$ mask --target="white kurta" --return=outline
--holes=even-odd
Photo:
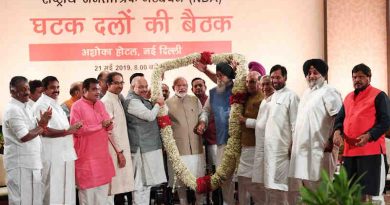
[[[66,135],[68,136],[54,138],[42,137],[42,154],[43,170],[42,177],[44,185],[44,204],[75,204],[75,175],[74,162],[77,158],[75,150],[74,151],[73,135]],[[45,112],[50,106],[52,109],[52,117],[48,123],[48,127],[59,130],[66,130],[70,126],[66,115],[61,106],[52,98],[44,94],[36,101],[33,107],[34,114],[38,119],[40,116],[40,112]]]
[[[109,151],[114,162],[116,176],[113,177],[111,183],[109,187],[109,195],[129,192],[134,189],[133,170],[130,147],[127,129],[126,119],[124,110],[119,98],[119,96],[108,91],[107,91],[103,98],[101,99],[110,117],[114,117],[113,129],[110,133],[116,145],[119,150],[117,151],[123,150],[123,153],[126,159],[126,166],[120,169],[117,160],[117,155],[110,143],[109,147]]]
[[[285,87],[275,92],[272,97],[269,107],[270,106],[269,116],[266,123],[264,145],[264,184],[266,188],[288,191],[288,180],[289,158],[288,154],[292,141],[292,136],[294,129],[299,101],[299,97],[292,91]]]
[[[270,109],[270,103],[272,98],[272,94],[270,97],[266,98],[261,102],[257,117],[256,119],[247,119],[246,124],[247,128],[255,128],[256,143],[255,150],[252,175],[252,182],[260,183],[264,183],[264,148],[265,128],[266,122],[268,118]]]
[[[324,83],[323,85],[310,88],[305,91],[298,108],[297,121],[294,134],[291,160],[290,165],[289,176],[295,178],[313,181],[318,181],[320,178],[322,159],[323,160],[325,147],[333,130],[334,118],[342,106],[342,99],[340,94],[336,89],[331,87]]]
[[[4,165],[7,172],[8,183],[7,181],[9,204],[25,204],[38,205],[42,204],[42,185],[41,172],[42,168],[41,153],[41,140],[39,136],[27,142],[21,142],[21,138],[28,134],[28,132],[36,127],[36,121],[30,108],[26,103],[22,103],[15,99],[13,97],[6,107],[3,117],[2,128],[5,142],[4,147]]]

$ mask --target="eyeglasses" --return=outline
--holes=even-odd
[[[113,80],[112,84],[117,85],[123,85],[126,83],[122,81],[121,82],[115,81],[114,81]]]

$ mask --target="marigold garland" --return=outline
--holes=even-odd
[[[180,58],[162,63],[153,71],[151,84],[152,88],[152,99],[155,99],[161,95],[161,77],[164,72],[186,66],[191,65],[195,60],[199,60],[201,59],[209,64],[208,59],[211,59],[211,64],[217,64],[223,62],[230,62],[233,60],[237,62],[236,79],[232,90],[233,96],[242,96],[246,93],[245,80],[246,74],[247,72],[245,68],[245,59],[242,55],[229,53],[227,54],[213,54],[210,52],[196,53]],[[223,182],[223,181],[231,176],[235,170],[241,150],[240,138],[241,134],[240,124],[238,118],[242,114],[243,110],[242,100],[232,100],[229,122],[229,134],[230,136],[226,145],[222,162],[217,168],[215,173],[211,176],[210,183],[210,188],[213,190],[217,189]],[[202,183],[202,187],[197,188],[197,180],[191,173],[181,160],[178,149],[174,140],[171,126],[164,123],[165,126],[161,127],[160,128],[163,144],[169,160],[172,164],[176,177],[182,181],[187,186],[194,190],[208,190],[207,185],[206,189],[203,181]],[[165,104],[160,108],[158,116],[166,122],[165,116],[168,116],[168,110]]]

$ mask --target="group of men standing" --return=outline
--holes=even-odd
[[[130,76],[130,90],[126,97],[122,96],[124,81],[122,74],[115,72],[99,74],[98,79],[92,78],[72,84],[70,91],[72,97],[61,105],[57,101],[59,93],[59,80],[53,76],[46,76],[39,85],[37,81],[29,84],[35,89],[30,91],[27,79],[21,76],[14,76],[10,82],[11,99],[3,115],[3,131],[5,138],[5,167],[7,171],[10,204],[76,204],[76,185],[80,204],[125,204],[125,196],[135,204],[149,204],[151,187],[167,182],[164,166],[163,151],[157,117],[160,106],[167,106],[172,124],[173,135],[182,161],[195,177],[205,176],[205,149],[209,163],[219,166],[229,137],[228,131],[230,107],[229,99],[232,95],[236,62],[216,64],[216,74],[210,71],[199,61],[194,61],[194,67],[208,75],[217,85],[207,95],[205,80],[195,77],[191,82],[193,96],[188,94],[188,84],[186,78],[178,77],[173,82],[174,95],[169,98],[169,86],[163,85],[163,95],[151,103],[147,81],[141,72]],[[241,154],[236,172],[238,184],[239,204],[249,204],[251,198],[255,204],[297,204],[299,197],[298,189],[302,186],[315,190],[320,184],[320,173],[323,168],[332,176],[336,170],[338,147],[344,143],[343,159],[349,177],[366,173],[359,182],[364,186],[363,193],[366,197],[380,195],[384,188],[385,164],[384,156],[385,152],[384,133],[390,128],[389,99],[385,93],[371,86],[371,69],[362,63],[353,68],[352,75],[355,90],[348,95],[343,102],[339,92],[327,84],[328,65],[321,59],[311,59],[304,63],[303,70],[308,86],[301,99],[291,90],[286,87],[287,69],[280,65],[273,66],[268,76],[260,63],[252,62],[248,65],[249,72],[246,78],[247,95],[243,114],[239,118],[242,127],[241,140]],[[187,187],[174,176],[173,170],[168,161],[169,186],[177,186],[180,204],[188,204]],[[222,185],[223,204],[234,204],[232,178],[227,178]],[[196,192],[196,204],[205,204],[205,196]],[[204,148],[202,142],[202,136],[208,145]],[[40,96],[38,87],[42,87]]]
[[[328,65],[322,59],[310,59],[304,63],[303,70],[308,86],[301,99],[292,91],[286,87],[287,75],[287,69],[280,65],[276,65],[271,68],[269,76],[265,75],[264,67],[254,61],[249,64],[249,73],[246,79],[248,97],[244,106],[244,113],[239,119],[242,124],[241,147],[241,155],[236,174],[238,183],[238,196],[240,204],[249,204],[249,196],[257,204],[297,204],[299,199],[299,188],[303,186],[313,190],[319,187],[321,170],[325,170],[331,178],[336,170],[339,148],[344,143],[343,160],[349,177],[364,175],[359,182],[364,187],[363,192],[364,200],[371,200],[375,196],[380,196],[384,190],[385,176],[385,147],[384,134],[390,127],[390,106],[388,97],[385,93],[371,86],[371,69],[363,64],[356,65],[352,70],[352,79],[355,90],[349,94],[343,102],[341,95],[336,89],[327,84]],[[199,62],[195,62],[194,66],[214,80],[221,73],[215,75]],[[222,126],[217,124],[216,128],[218,140],[218,131]],[[210,94],[212,99],[213,92],[211,89]],[[199,132],[205,127],[200,126]],[[226,127],[220,131],[227,131]],[[231,204],[227,199],[223,201]]]

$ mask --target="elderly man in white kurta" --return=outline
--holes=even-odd
[[[115,146],[110,146],[109,150],[114,163],[115,171],[116,175],[113,177],[109,187],[109,199],[108,204],[124,205],[125,201],[124,197],[130,198],[130,192],[134,189],[133,171],[130,147],[127,129],[126,119],[124,110],[119,96],[123,88],[124,83],[122,74],[116,72],[112,72],[108,74],[106,81],[109,88],[101,100],[105,106],[108,113],[113,120],[114,129],[110,132],[111,140]]]
[[[5,108],[2,120],[2,130],[5,142],[4,147],[4,164],[7,174],[8,201],[10,205],[38,205],[42,204],[42,184],[41,173],[42,169],[41,150],[41,141],[40,136],[43,132],[50,118],[51,114],[50,110],[45,111],[40,120],[37,124],[29,105],[27,103],[29,99],[29,89],[28,80],[22,76],[16,76],[11,79],[9,86],[12,98]]]
[[[251,118],[246,119],[246,127],[255,129],[256,144],[255,149],[253,165],[252,170],[252,181],[257,189],[257,194],[263,203],[264,204],[268,203],[266,194],[264,186],[264,142],[265,128],[266,122],[268,118],[270,109],[270,104],[274,90],[271,83],[270,76],[263,76],[260,81],[260,89],[264,96],[264,98],[261,103],[259,109],[256,119],[249,119]]]
[[[329,86],[325,81],[328,70],[327,64],[322,59],[312,59],[305,62],[303,66],[303,71],[309,86],[305,91],[299,105],[297,117],[297,121],[294,134],[292,152],[289,172],[289,176],[293,178],[302,180],[304,186],[314,189],[319,185],[320,179],[321,169],[325,169],[332,178],[336,167],[336,159],[332,152],[333,145],[331,136],[333,132],[333,126],[335,118],[342,105],[342,99],[340,93],[334,88]],[[339,149],[335,148],[334,152],[337,153]]]
[[[55,76],[47,76],[42,80],[44,91],[41,97],[36,102],[33,107],[34,112],[36,117],[39,118],[41,112],[48,109],[50,106],[52,109],[52,117],[49,122],[47,131],[43,134],[42,143],[42,160],[43,166],[42,177],[44,185],[44,193],[43,204],[76,204],[75,191],[75,167],[74,162],[77,158],[73,142],[73,133],[82,125],[80,123],[70,126],[65,112],[57,101],[59,93],[59,82]]]
[[[291,148],[292,140],[292,135],[295,127],[296,117],[299,101],[299,97],[291,90],[285,87],[285,83],[287,79],[287,72],[286,68],[280,65],[276,65],[271,68],[270,75],[272,84],[276,91],[275,91],[272,97],[270,104],[269,116],[266,122],[265,128],[264,151],[264,183],[269,199],[270,204],[280,205],[281,204],[288,204],[287,194],[288,188],[289,153]]]

